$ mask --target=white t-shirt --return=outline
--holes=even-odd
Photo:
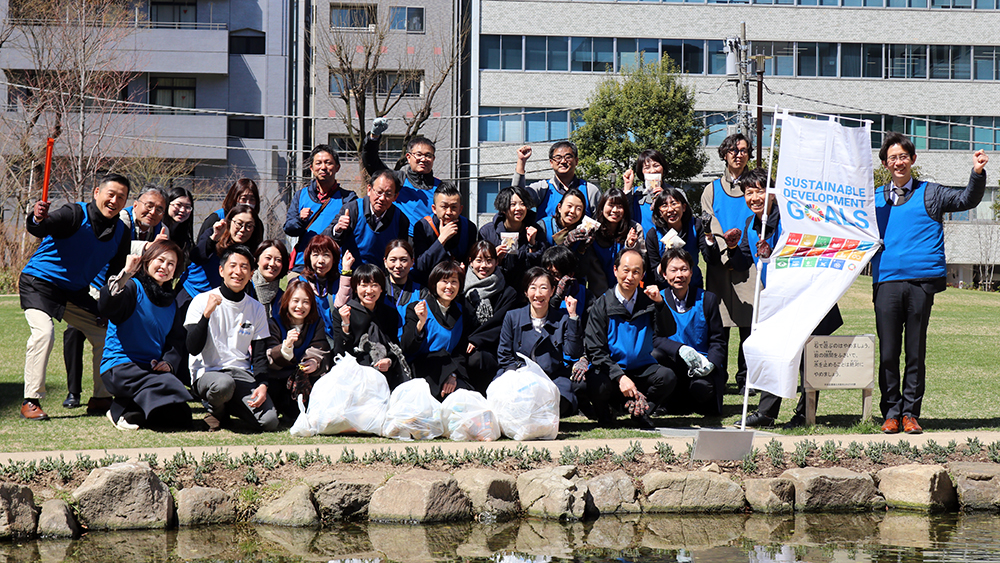
[[[193,381],[208,371],[217,371],[226,367],[234,367],[251,370],[250,347],[252,341],[265,339],[270,336],[265,309],[259,302],[245,294],[241,302],[233,302],[224,298],[209,318],[208,336],[205,345],[200,354],[190,356],[189,365]],[[217,288],[208,292],[202,293],[193,298],[185,318],[184,325],[197,324],[203,315],[210,294],[221,295],[221,291]]]

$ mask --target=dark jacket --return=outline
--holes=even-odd
[[[599,297],[588,311],[587,328],[585,338],[585,351],[594,369],[607,373],[611,379],[617,380],[624,374],[624,370],[636,367],[627,363],[624,369],[615,359],[616,356],[633,357],[649,366],[657,360],[653,355],[653,336],[668,337],[675,332],[676,326],[672,315],[667,311],[665,303],[655,303],[638,288],[635,304],[631,315],[615,295],[615,286]],[[623,339],[611,343],[609,335],[614,334],[617,338],[622,336],[619,331],[626,326],[633,327],[645,326],[644,340],[627,342]]]
[[[705,238],[703,224],[700,218],[692,216],[693,228],[693,234],[690,226],[684,225],[684,232],[678,234],[686,242],[684,249],[691,253],[695,263],[691,285],[693,287],[704,287],[698,254],[700,254],[707,263],[720,264],[719,246],[715,244],[709,245]],[[668,232],[656,227],[645,232],[646,263],[647,267],[647,279],[661,288],[667,287],[667,282],[658,270],[662,257],[660,239]],[[694,241],[687,239],[692,236],[696,237]]]
[[[268,378],[272,380],[282,380],[286,379],[294,374],[299,364],[304,358],[311,357],[320,361],[317,370],[312,374],[315,378],[326,372],[330,366],[329,356],[330,347],[325,332],[322,320],[318,320],[314,323],[312,338],[304,352],[300,354],[293,353],[293,358],[287,361],[280,351],[284,339],[282,335],[282,327],[277,319],[270,317],[269,322],[270,337],[266,339],[267,356],[269,365],[268,372]],[[301,333],[293,348],[298,348],[305,344],[308,336],[309,328],[304,326]],[[285,389],[280,383],[277,387]]]
[[[383,299],[379,299],[373,311],[369,311],[357,298],[352,296],[347,303],[351,310],[348,333],[344,333],[339,309],[331,309],[331,316],[334,322],[333,347],[334,355],[350,354],[356,358],[360,365],[371,366],[377,361],[372,358],[373,348],[376,356],[389,358],[393,363],[385,374],[391,388],[393,388],[404,380],[404,373],[409,374],[408,368],[404,370],[402,365],[405,360],[402,356],[397,337],[401,321],[396,310]],[[366,337],[367,344],[362,343],[362,337]],[[383,351],[374,345],[382,345]]]
[[[415,307],[419,301],[410,304],[407,308],[401,344],[403,351],[411,360],[413,377],[422,377],[428,380],[432,395],[439,397],[443,385],[452,374],[456,375],[459,388],[472,389],[467,373],[467,358],[468,336],[472,323],[465,309],[457,300],[451,304],[447,311],[442,312],[435,298],[424,289],[423,299],[427,302],[428,317],[433,315],[439,324],[447,330],[454,329],[459,320],[462,320],[463,330],[452,353],[443,350],[428,352],[421,352],[427,333],[427,326],[423,331],[417,332],[418,317],[415,312]]]
[[[507,285],[502,291],[493,296],[490,300],[494,313],[485,323],[478,324],[475,313],[470,304],[468,314],[473,324],[468,339],[477,349],[490,352],[496,355],[502,324],[507,313],[519,304],[520,296],[511,286]]]
[[[389,168],[382,160],[379,154],[380,139],[374,140],[366,134],[363,146],[363,151],[361,156],[362,164],[369,176],[381,170]],[[431,174],[419,174],[411,170],[407,163],[399,169],[393,171],[402,186],[407,179],[417,189],[435,191],[435,177]],[[442,184],[447,182],[441,181]]]
[[[420,279],[426,279],[433,267],[444,260],[450,258],[462,263],[466,262],[468,253],[479,238],[475,224],[463,216],[459,217],[459,231],[443,245],[439,242],[438,238],[440,231],[440,222],[436,215],[431,215],[413,225],[413,245],[415,256],[414,270],[418,272]]]
[[[544,233],[540,231],[536,234],[534,245],[529,246],[526,231],[527,226],[536,227],[537,220],[534,211],[529,209],[519,233],[517,250],[504,257],[499,266],[503,273],[508,286],[520,287],[523,281],[522,277],[528,268],[539,264],[541,255],[545,249]],[[499,247],[502,243],[499,232],[505,232],[503,215],[496,213],[491,222],[483,226],[479,232],[479,237]]]
[[[516,369],[526,364],[516,353],[520,353],[534,360],[550,378],[569,377],[570,369],[567,357],[580,357],[583,353],[582,318],[571,319],[565,309],[550,308],[545,320],[541,333],[534,330],[529,305],[509,311],[505,316],[499,339],[498,359],[500,366],[497,376],[508,370]]]

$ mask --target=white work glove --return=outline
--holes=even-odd
[[[372,125],[371,136],[374,138],[380,137],[382,133],[388,129],[388,119],[384,117],[378,117],[373,120]]]
[[[680,348],[679,353],[680,357],[689,366],[689,375],[693,377],[704,377],[710,374],[715,366],[703,355],[693,348],[685,345]]]

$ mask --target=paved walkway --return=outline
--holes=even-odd
[[[794,451],[795,443],[808,439],[820,445],[830,439],[845,448],[853,441],[863,444],[874,442],[896,443],[904,440],[921,447],[930,439],[943,446],[954,440],[961,446],[969,437],[977,437],[983,445],[1000,440],[1000,431],[977,432],[963,431],[928,432],[920,435],[840,434],[805,436],[790,436],[764,432],[754,432],[752,445],[762,451],[772,438],[781,442],[786,452]],[[505,440],[497,442],[452,442],[439,439],[431,442],[410,442],[252,446],[228,446],[221,449],[236,457],[245,452],[252,453],[255,449],[261,452],[313,452],[318,451],[336,461],[345,449],[351,449],[359,458],[368,452],[386,449],[402,452],[405,448],[416,446],[420,451],[439,446],[444,452],[459,452],[481,448],[513,448],[522,443]],[[609,446],[615,453],[620,453],[638,441],[646,453],[654,453],[657,441],[669,444],[677,454],[685,454],[687,445],[697,438],[697,429],[662,428],[660,435],[650,432],[650,438],[598,440],[594,439],[522,442],[527,448],[548,449],[556,460],[567,445],[582,451]],[[98,460],[108,454],[124,455],[134,460],[141,454],[155,453],[161,461],[181,451],[179,447],[160,448],[109,448],[105,450],[72,450],[33,452],[0,453],[0,463],[22,460],[40,460],[50,456],[57,457],[62,454],[67,461],[75,460],[78,453]],[[182,448],[200,460],[203,453],[213,453],[219,450],[218,446]],[[710,436],[704,440],[714,439]]]

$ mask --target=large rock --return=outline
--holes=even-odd
[[[1000,465],[990,463],[970,462],[951,462],[947,467],[957,491],[958,501],[963,511],[973,511],[977,510],[996,511],[1000,510]]]
[[[578,476],[576,466],[559,466],[528,471],[517,476],[517,487],[522,509],[530,516],[564,520],[579,520],[589,513],[596,513],[586,481]]]
[[[351,472],[334,472],[322,473],[306,480],[312,489],[314,498],[323,523],[343,520],[368,517],[369,503],[375,490],[387,481],[385,475],[378,472]]]
[[[443,472],[415,469],[393,477],[373,493],[369,506],[368,514],[369,520],[384,521],[400,521],[421,523],[450,521],[472,519],[472,504],[469,498],[459,487],[456,479],[450,474]]]
[[[938,511],[953,510],[957,505],[956,491],[944,466],[932,465],[910,464],[884,468],[876,474],[875,481],[888,506],[894,508],[928,511]]]
[[[790,513],[794,510],[795,496],[794,484],[790,479],[776,478],[767,478],[763,479],[748,479],[744,482],[746,499],[753,511],[771,514]]]
[[[516,481],[513,476],[493,470],[475,468],[456,471],[454,476],[463,492],[468,496],[472,504],[472,512],[481,521],[505,521],[515,517],[520,510],[520,505]]]
[[[127,462],[94,469],[88,476],[82,485],[74,491],[73,496],[77,503],[79,517],[92,529],[158,529],[171,527],[174,510],[174,502],[169,490],[145,462]]]
[[[39,514],[38,510],[34,503],[34,498],[31,489],[14,483],[0,483],[0,539],[20,538],[33,536],[36,532]]]
[[[597,476],[589,480],[587,485],[595,508],[600,514],[637,513],[643,511],[637,497],[637,489],[632,478],[623,471],[617,470],[610,473]]]
[[[844,512],[877,510],[885,507],[885,501],[876,488],[871,476],[839,467],[823,468],[806,467],[787,470],[779,476],[794,481],[795,493],[795,510],[807,512]]]
[[[646,494],[644,509],[648,512],[735,512],[744,509],[746,499],[742,488],[728,477],[711,472],[700,471],[690,472],[672,472],[652,471],[644,476],[642,481]]]
[[[43,537],[64,537],[75,538],[81,535],[81,527],[67,502],[61,499],[51,499],[42,503],[41,512],[38,522],[37,533]]]
[[[235,504],[230,494],[220,489],[195,486],[197,487],[181,489],[177,494],[177,513],[179,526],[195,526],[230,523],[235,519]]]
[[[254,516],[254,522],[276,526],[302,528],[314,528],[320,525],[319,515],[315,507],[310,487],[306,484],[301,484],[293,487],[281,497],[261,507]]]

